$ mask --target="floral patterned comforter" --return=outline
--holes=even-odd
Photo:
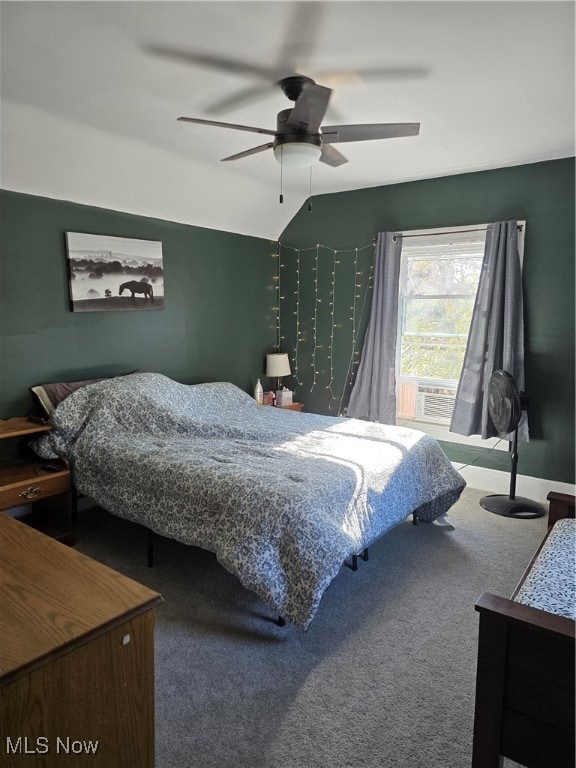
[[[113,513],[141,524],[162,535],[213,551],[222,565],[271,606],[283,618],[305,629],[315,614],[323,594],[347,557],[360,551],[414,511],[419,519],[430,522],[446,512],[460,495],[466,483],[448,461],[437,442],[422,432],[350,419],[308,414],[257,405],[251,397],[229,382],[183,385],[157,373],[139,373],[93,384],[76,391],[60,404],[51,418],[55,430],[36,441],[35,449],[43,458],[64,457],[71,461],[76,488]]]
[[[576,565],[575,561],[576,529],[576,520],[568,518],[559,520],[555,523],[518,593],[514,599],[518,602],[555,614],[576,620]]]

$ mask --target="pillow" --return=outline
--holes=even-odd
[[[51,416],[57,405],[76,390],[84,386],[105,380],[107,377],[69,382],[64,382],[47,384],[31,387],[31,390],[38,399],[42,407],[49,417]]]

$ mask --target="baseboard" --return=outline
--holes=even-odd
[[[468,487],[485,491],[491,493],[508,495],[510,490],[510,473],[501,471],[474,466],[469,466],[459,470],[467,483]],[[576,495],[576,486],[573,484],[521,475],[517,475],[516,495],[525,497],[539,503],[547,504],[546,497],[552,491]],[[453,466],[458,469],[462,462],[452,462]]]

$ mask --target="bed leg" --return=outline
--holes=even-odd
[[[351,557],[351,563],[345,560],[345,565],[355,572],[358,568],[358,557],[361,557],[363,561],[368,561],[368,548],[365,548],[360,555],[354,554]]]
[[[284,617],[279,616],[277,620],[277,624],[280,628],[281,627],[285,626],[285,620],[282,618]]]
[[[417,525],[418,520],[417,515],[414,511],[413,515],[413,519],[412,521],[413,525]]]
[[[148,532],[147,553],[147,561],[148,567],[153,567],[154,551],[154,546],[153,548],[154,540],[154,535],[153,531],[149,530]]]

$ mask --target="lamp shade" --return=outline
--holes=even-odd
[[[289,359],[287,353],[273,353],[267,355],[266,374],[269,377],[283,377],[291,374]]]
[[[297,142],[287,142],[275,146],[273,151],[276,159],[279,163],[287,167],[298,168],[310,167],[319,161],[321,154],[321,146],[309,143]]]

